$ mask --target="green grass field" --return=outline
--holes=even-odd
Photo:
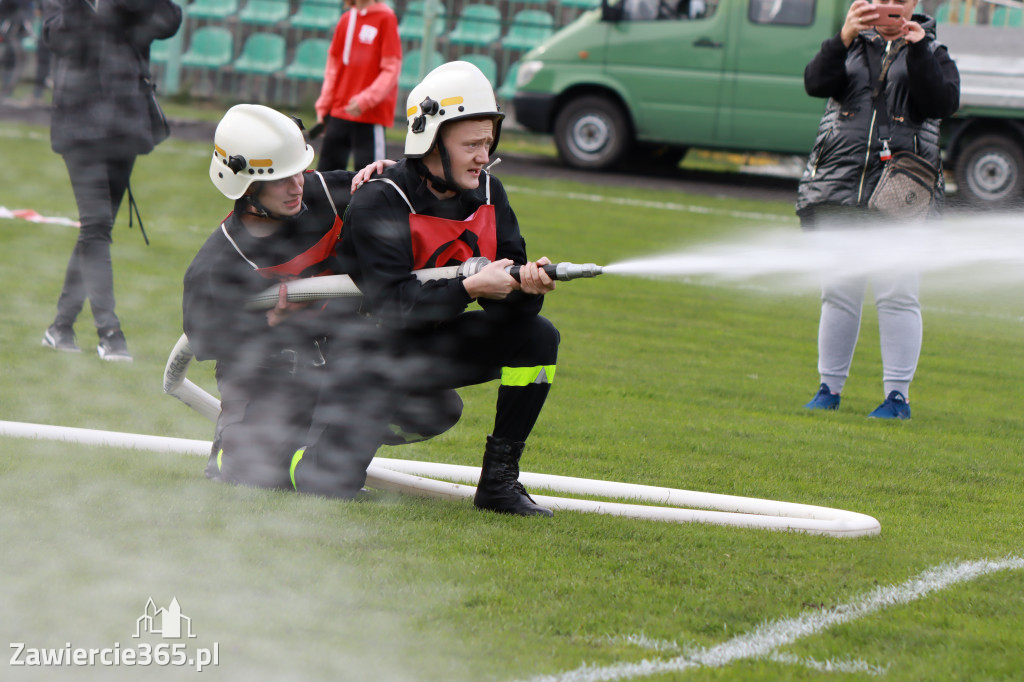
[[[816,390],[817,291],[606,277],[560,284],[544,309],[563,334],[557,381],[523,459],[523,470],[832,506],[875,516],[882,534],[855,539],[560,513],[551,521],[479,513],[467,502],[444,502],[376,492],[355,503],[217,485],[204,480],[202,458],[0,437],[0,641],[44,649],[156,646],[159,636],[132,637],[149,597],[161,608],[177,598],[197,637],[183,641],[189,653],[217,645],[220,659],[202,677],[227,680],[807,680],[811,679],[1012,680],[1024,671],[1024,474],[1020,347],[1024,303],[1019,290],[933,293],[924,282],[925,344],[912,394],[914,420],[896,424],[864,418],[883,399],[874,307],[866,304],[861,339],[839,413],[814,414],[800,408]],[[41,349],[40,337],[52,318],[75,231],[68,227],[0,219],[0,419],[200,439],[212,438],[212,424],[160,391],[163,366],[180,330],[181,279],[188,262],[229,208],[207,179],[208,146],[171,140],[137,163],[133,185],[152,244],[147,248],[122,211],[113,251],[118,308],[135,363],[99,362],[87,311],[77,327],[81,356]],[[719,241],[766,229],[798,229],[789,206],[504,176],[533,256],[603,264]],[[3,123],[0,127],[0,206],[74,218],[76,211],[63,163],[50,150],[45,129]],[[493,413],[494,385],[465,389],[466,415],[455,429],[430,442],[381,452],[383,456],[477,465]],[[7,666],[3,679],[176,679],[194,674],[175,667]],[[212,366],[195,364],[189,378],[213,391]]]

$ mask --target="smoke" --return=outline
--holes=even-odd
[[[823,278],[853,278],[894,271],[915,271],[923,274],[942,273],[933,283],[941,287],[988,287],[1022,283],[1024,277],[1024,216],[1000,214],[979,216],[959,216],[940,222],[905,227],[863,226],[805,232],[774,230],[747,235],[739,240],[698,246],[681,252],[615,263],[604,267],[605,274],[733,282],[756,281],[773,287],[818,287]]]

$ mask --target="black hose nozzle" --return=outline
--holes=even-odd
[[[566,281],[581,278],[592,278],[603,273],[602,267],[592,263],[578,264],[566,262],[548,264],[541,267],[553,280]],[[519,282],[519,271],[521,266],[517,265],[506,267],[506,271]]]

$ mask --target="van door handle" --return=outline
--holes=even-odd
[[[723,43],[718,41],[714,41],[707,37],[703,37],[695,41],[693,44],[694,47],[707,48],[719,49],[723,47]]]

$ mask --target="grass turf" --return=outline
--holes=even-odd
[[[220,665],[203,672],[215,679],[506,680],[678,655],[681,650],[718,645],[769,621],[837,607],[878,586],[901,583],[933,565],[1022,554],[1022,426],[1018,412],[1024,369],[1012,361],[1020,339],[1021,302],[1014,293],[929,296],[925,285],[925,345],[913,391],[914,420],[896,424],[863,418],[882,398],[876,321],[870,304],[841,411],[822,415],[800,409],[816,388],[817,294],[608,276],[560,285],[544,309],[563,333],[557,382],[524,457],[523,470],[633,482],[839,507],[873,515],[882,522],[879,538],[842,539],[561,513],[551,522],[478,513],[468,503],[431,501],[380,493],[356,504],[218,485],[203,480],[201,458],[0,438],[1,638],[39,648],[138,646],[134,625],[149,596],[161,607],[177,597],[197,636],[188,647],[220,646]],[[153,245],[146,247],[121,213],[113,251],[118,308],[135,361],[129,365],[99,362],[87,311],[77,326],[82,355],[59,354],[38,347],[50,321],[75,233],[71,227],[0,221],[0,261],[5,302],[0,308],[0,419],[207,439],[212,425],[160,391],[162,369],[180,329],[180,279],[191,257],[229,208],[207,179],[208,146],[171,140],[137,163],[133,184]],[[1024,666],[1020,635],[1024,575],[1014,570],[987,577],[833,628],[780,649],[804,661],[860,661],[885,670],[887,679],[1011,680]],[[604,263],[722,240],[765,226],[731,212],[761,212],[787,219],[791,206],[505,177],[533,257]],[[1,126],[0,205],[74,217],[75,208],[65,170],[39,127]],[[432,441],[381,455],[476,465],[493,411],[494,386],[465,389],[466,413],[458,428]],[[828,676],[804,665],[762,658],[652,676],[648,679],[804,680]],[[549,198],[551,189],[632,200],[629,204]],[[96,667],[79,671],[84,677],[136,679],[139,670]],[[704,214],[646,207],[643,201],[697,205]],[[189,377],[212,390],[212,367],[199,363]],[[49,680],[54,671],[11,667],[15,674]],[[665,652],[637,644],[650,641],[667,643]]]

